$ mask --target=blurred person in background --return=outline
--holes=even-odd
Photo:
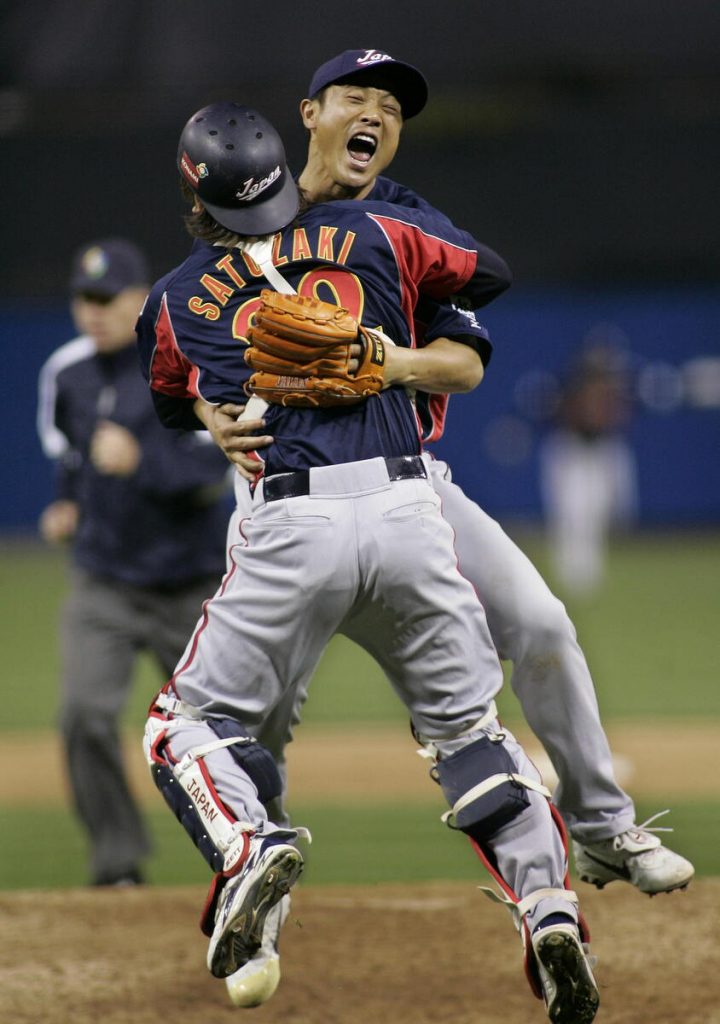
[[[612,341],[593,341],[582,349],[578,357],[570,366],[561,389],[554,424],[542,442],[540,452],[541,489],[553,568],[558,581],[568,593],[580,596],[589,594],[600,586],[604,576],[609,536],[613,527],[627,526],[635,519],[637,505],[637,471],[634,453],[626,435],[632,412],[632,406],[627,354]]]
[[[225,567],[224,544],[229,507],[226,500],[228,462],[203,435],[168,430],[160,424],[139,367],[134,326],[148,290],[150,274],[144,253],[128,240],[115,238],[86,244],[75,255],[70,283],[72,316],[79,335],[56,350],[42,367],[39,383],[38,430],[45,454],[56,462],[56,499],[45,508],[38,523],[41,535],[49,544],[71,544],[70,583],[60,623],[61,665],[60,725],[72,798],[89,842],[89,876],[92,885],[131,885],[143,882],[143,862],[152,848],[148,833],[129,785],[123,759],[119,723],[129,695],[138,654],[144,650],[154,655],[165,678],[172,673],[196,624],[204,600],[214,593]]]

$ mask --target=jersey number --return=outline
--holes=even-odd
[[[298,284],[297,293],[302,296],[309,296],[343,306],[360,324],[364,308],[364,291],[359,278],[351,272],[334,268],[317,268],[304,275]],[[261,304],[261,299],[256,297],[248,300],[239,307],[233,319],[233,338],[247,345],[247,334],[252,322],[253,316]]]

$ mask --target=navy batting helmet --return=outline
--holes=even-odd
[[[275,128],[257,111],[233,102],[225,101],[209,105],[196,112],[187,122],[179,140],[177,161],[180,172],[217,223],[241,235],[263,235],[272,233],[287,225],[297,213],[299,202],[298,190],[287,166],[283,144]]]

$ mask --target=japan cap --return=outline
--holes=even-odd
[[[316,70],[310,83],[308,97],[313,98],[326,87],[333,84],[343,84],[350,81],[386,89],[396,97],[401,104],[404,120],[417,115],[425,106],[428,96],[427,82],[419,70],[409,64],[397,60],[388,54],[374,49],[347,50],[328,61]]]
[[[287,165],[283,143],[274,127],[257,111],[230,101],[221,101],[202,108],[189,119],[180,137],[177,156],[177,164],[181,174],[216,221],[224,227],[241,235],[265,235],[280,230],[293,220],[299,207],[299,193]]]
[[[73,295],[86,294],[111,299],[127,288],[143,286],[147,287],[150,282],[150,274],[148,264],[142,251],[130,241],[120,238],[112,238],[86,244],[77,251],[73,259],[70,283],[70,290]]]

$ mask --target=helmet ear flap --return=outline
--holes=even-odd
[[[183,178],[205,208],[220,225],[240,235],[261,235],[273,233],[288,224],[296,215],[299,205],[299,192],[287,166],[283,142],[273,125],[257,111],[228,101],[209,105],[196,112],[187,122],[180,136],[177,154],[177,166]]]

